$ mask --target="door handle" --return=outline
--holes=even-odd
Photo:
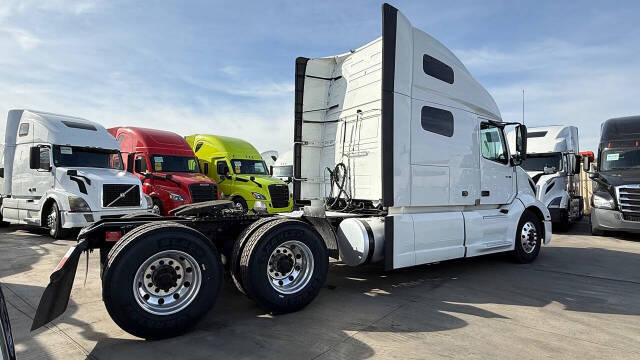
[[[28,191],[31,192],[35,192],[36,190],[36,188],[29,188]]]
[[[510,175],[506,175],[506,178],[512,178],[512,176]]]
[[[490,196],[490,191],[483,190],[485,191],[481,191],[481,196],[486,197]]]

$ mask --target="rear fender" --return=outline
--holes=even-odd
[[[324,208],[320,212],[308,206],[304,208],[304,212],[301,218],[312,226],[319,234],[323,239],[327,248],[328,255],[332,258],[339,259],[339,252],[337,242],[337,237],[333,227],[324,214]]]

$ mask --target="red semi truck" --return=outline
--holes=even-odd
[[[153,212],[159,215],[167,215],[169,211],[181,205],[218,199],[218,188],[215,182],[200,172],[198,161],[193,151],[184,138],[173,132],[134,127],[115,127],[108,130],[120,144],[125,168],[140,178],[143,184],[143,192],[153,198]]]

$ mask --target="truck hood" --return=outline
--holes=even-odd
[[[254,180],[253,181],[261,185],[266,188],[270,185],[275,184],[285,184],[283,181],[277,178],[270,175],[260,175],[240,174],[242,175],[237,175],[236,178],[247,180],[252,183],[250,178],[254,178]]]
[[[192,184],[207,183],[211,184],[215,184],[215,181],[200,173],[195,173],[173,172],[154,172],[154,175],[161,176],[159,177],[164,177],[168,174],[172,176],[172,180],[181,184],[188,186]]]
[[[633,184],[640,184],[640,169],[633,169],[631,170],[618,170],[602,172],[598,172],[600,180],[601,180],[612,186],[617,186]]]
[[[94,211],[100,210],[102,206],[103,185],[108,184],[124,184],[137,185],[142,200],[141,184],[139,179],[134,175],[122,170],[95,168],[78,168],[58,167],[55,169],[56,187],[67,193],[83,197]],[[77,176],[71,176],[67,174],[67,170],[77,170]],[[136,192],[136,189],[131,190]]]

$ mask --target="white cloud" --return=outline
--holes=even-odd
[[[29,32],[25,30],[19,28],[7,27],[0,27],[0,41],[3,37],[7,37],[19,45],[21,49],[26,50],[30,50],[38,46],[42,42],[40,38]],[[3,33],[5,36],[2,36]]]
[[[529,127],[554,124],[579,126],[581,149],[586,150],[596,150],[601,123],[608,118],[636,114],[640,112],[637,105],[640,92],[637,81],[640,77],[640,63],[632,52],[633,46],[615,44],[603,45],[583,45],[552,39],[524,45],[508,52],[486,47],[455,52],[470,70],[488,89],[498,104],[504,120],[520,120],[522,115],[522,89],[525,89],[525,121]]]

